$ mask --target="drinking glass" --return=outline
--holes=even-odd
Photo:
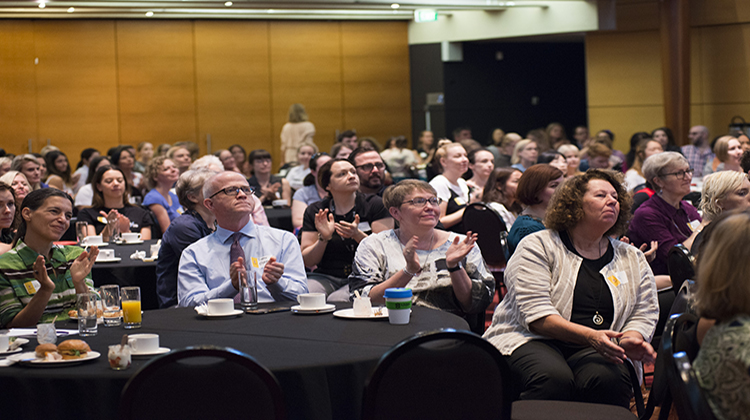
[[[251,280],[250,277],[247,273],[240,275],[240,286],[239,290],[240,296],[240,304],[243,309],[255,308],[258,304],[257,285],[257,272],[253,271]]]
[[[88,236],[87,228],[88,226],[87,222],[83,221],[78,221],[80,222],[76,222],[76,234],[78,243],[81,244],[86,236]]]
[[[97,295],[94,293],[82,293],[77,295],[78,328],[80,336],[96,336],[98,331],[97,324]]]
[[[120,304],[120,290],[118,285],[103,285],[100,289],[100,293],[102,300],[104,324],[107,327],[121,325]]]
[[[142,320],[141,311],[141,296],[139,287],[123,287],[121,290],[121,300],[123,314],[124,328],[129,329],[140,328]]]
[[[108,223],[110,235],[109,241],[115,243],[119,241],[120,241],[119,222],[118,218],[113,221]]]

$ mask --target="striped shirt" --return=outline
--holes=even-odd
[[[5,327],[23,308],[27,306],[40,286],[33,273],[33,265],[39,254],[27,246],[20,239],[14,248],[0,256],[0,327]],[[67,311],[74,308],[76,304],[76,293],[70,270],[71,266],[76,258],[83,252],[82,248],[75,246],[53,246],[50,259],[45,261],[48,277],[55,283],[55,287],[39,323],[49,322],[57,315],[59,321],[68,319]],[[90,272],[86,277],[86,283],[89,289],[93,290],[93,283]]]

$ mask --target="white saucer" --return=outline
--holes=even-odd
[[[104,242],[100,244],[87,244],[85,245],[81,244],[80,246],[85,248],[89,247],[93,247],[95,246],[99,248],[104,247],[109,245],[109,243],[108,242]]]
[[[18,337],[13,344],[17,346],[15,349],[2,352],[0,352],[0,355],[8,355],[20,352],[22,351],[22,346],[30,342],[29,341],[28,339]]]
[[[358,316],[354,315],[354,311],[353,307],[348,309],[342,309],[335,312],[332,314],[336,317],[351,319],[379,319],[388,318],[388,312],[387,308],[380,308],[381,314],[376,316],[375,313],[379,308],[373,308],[373,313],[369,316]]]
[[[296,305],[291,307],[291,311],[294,313],[303,314],[320,314],[329,313],[335,311],[336,307],[332,304],[327,304],[320,308],[301,308],[301,305]]]
[[[107,259],[103,259],[97,258],[95,262],[100,263],[98,262],[106,263],[113,262],[117,262],[121,261],[121,258],[119,257],[114,257],[116,258]]]
[[[159,347],[157,351],[151,352],[145,353],[147,352],[131,352],[131,356],[135,358],[146,357],[148,357],[163,354],[168,352],[172,350],[171,349],[166,347]]]
[[[123,245],[128,245],[141,244],[145,242],[142,240],[139,240],[135,241],[121,241],[116,244]]]
[[[219,318],[232,317],[237,316],[243,314],[243,310],[241,310],[236,309],[231,312],[227,314],[223,314],[219,315],[209,314],[203,315],[204,317],[209,318]]]

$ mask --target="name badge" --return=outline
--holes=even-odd
[[[459,197],[455,197],[454,200],[454,201],[457,205],[461,206],[466,204],[464,200]]]
[[[700,221],[696,219],[688,223],[688,225],[691,230],[691,231],[695,231],[700,225],[701,222]]]
[[[258,261],[258,266],[255,267],[260,268],[261,268],[265,266],[269,260],[270,260],[271,256],[263,256],[265,257],[261,257]]]
[[[32,280],[34,281],[29,281],[23,284],[28,294],[33,295],[40,289],[41,285],[38,280]]]
[[[358,228],[360,230],[363,232],[368,232],[372,230],[370,225],[369,222],[365,221],[359,223]]]
[[[102,216],[98,216],[100,217],[97,217],[97,221],[103,224],[107,224],[108,222],[106,218]]]
[[[618,272],[610,274],[606,279],[613,285],[616,287],[629,283],[625,272],[623,271],[618,271]]]
[[[257,258],[253,257],[251,259],[251,263],[254,268],[258,268],[259,267],[259,263]]]

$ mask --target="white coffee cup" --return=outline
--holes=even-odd
[[[115,250],[113,249],[100,249],[97,258],[99,260],[110,260],[115,258]]]
[[[212,299],[207,302],[208,314],[211,315],[226,315],[231,314],[234,310],[234,300],[227,298],[220,299]]]
[[[159,350],[159,334],[134,334],[128,336],[128,343],[132,348],[135,353],[153,353]]]
[[[99,245],[103,244],[103,240],[102,236],[98,235],[100,236],[86,236],[82,242],[82,245],[87,246],[92,246]]]
[[[320,309],[326,305],[326,295],[323,293],[307,293],[298,295],[297,299],[299,304],[302,309]]]
[[[141,234],[139,233],[135,233],[129,232],[127,233],[121,233],[121,237],[124,242],[137,242],[141,240]]]
[[[10,338],[8,335],[4,334],[0,334],[0,352],[4,352],[8,351],[10,343]]]
[[[353,311],[355,316],[362,317],[367,317],[372,316],[372,306],[371,301],[369,297],[360,297],[354,299],[353,304]]]

